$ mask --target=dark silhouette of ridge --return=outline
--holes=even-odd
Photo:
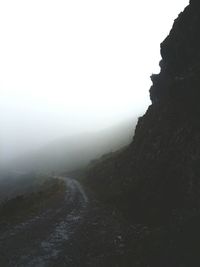
[[[118,210],[134,224],[141,224],[148,228],[148,234],[143,233],[133,249],[136,266],[169,267],[188,266],[200,266],[200,257],[198,251],[200,244],[200,231],[199,227],[200,217],[200,95],[200,1],[193,0],[177,18],[169,35],[161,45],[161,51],[162,59],[160,63],[161,69],[160,73],[152,76],[153,85],[150,90],[151,105],[144,116],[139,119],[133,141],[128,148],[100,161],[91,167],[87,174],[86,184],[95,192],[98,198]]]

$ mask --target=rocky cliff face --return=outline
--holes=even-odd
[[[179,16],[175,21],[172,29],[169,35],[161,45],[161,53],[162,59],[160,63],[161,70],[160,74],[152,76],[153,85],[150,91],[151,99],[153,104],[161,100],[166,101],[166,99],[172,99],[187,106],[184,108],[194,108],[198,109],[198,100],[200,96],[199,89],[200,80],[199,76],[200,72],[200,37],[199,33],[200,25],[200,3],[196,0],[191,0],[189,6]],[[195,107],[192,105],[195,104]]]
[[[162,59],[160,63],[161,71],[158,75],[152,75],[153,84],[150,90],[150,94],[152,103],[145,115],[140,120],[138,124],[134,140],[132,144],[132,161],[134,166],[135,192],[142,208],[149,207],[151,216],[152,214],[151,208],[156,212],[157,216],[162,216],[165,220],[167,215],[177,209],[191,209],[200,207],[200,108],[199,104],[200,98],[200,2],[196,1],[190,1],[190,5],[179,16],[175,21],[172,29],[169,35],[161,45],[161,51]]]
[[[161,45],[161,51],[162,59],[160,63],[161,71],[158,75],[152,75],[153,84],[150,90],[150,95],[152,102],[145,115],[139,120],[132,144],[124,150],[101,161],[90,169],[88,176],[88,183],[99,197],[123,212],[133,222],[148,225],[152,230],[149,238],[140,245],[152,255],[143,254],[143,258],[147,262],[138,266],[200,266],[200,259],[197,252],[200,242],[200,232],[199,228],[200,218],[200,91],[200,1],[191,0],[189,5],[177,18],[169,35]],[[155,242],[159,247],[154,247]]]

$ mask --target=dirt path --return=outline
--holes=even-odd
[[[69,243],[73,235],[82,222],[88,202],[88,199],[82,187],[78,181],[65,177],[58,177],[65,181],[67,189],[66,192],[65,200],[62,206],[58,205],[57,209],[50,209],[39,215],[6,231],[0,230],[0,266],[9,267],[41,267],[50,266],[51,262],[56,260],[62,252],[66,244]]]

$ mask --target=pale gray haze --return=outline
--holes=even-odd
[[[167,36],[174,20],[189,2],[188,0],[140,0],[84,0],[1,0],[0,5],[0,120],[1,130],[0,145],[2,162],[44,145],[53,140],[73,135],[87,132],[100,131],[127,120],[134,119],[142,114],[150,103],[149,99],[150,75],[159,72],[160,48],[160,42]]]

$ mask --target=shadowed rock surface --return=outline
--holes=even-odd
[[[88,171],[86,184],[95,191],[97,196],[115,209],[119,210],[133,225],[137,223],[147,226],[150,231],[141,238],[133,249],[133,253],[136,257],[134,266],[171,266],[200,266],[200,258],[198,251],[200,244],[200,127],[200,108],[199,104],[200,98],[200,2],[191,0],[189,5],[177,18],[169,35],[161,45],[161,51],[162,59],[160,63],[161,71],[158,75],[152,75],[153,84],[150,90],[150,95],[152,102],[145,115],[139,119],[136,129],[134,139],[129,147],[94,164]]]

